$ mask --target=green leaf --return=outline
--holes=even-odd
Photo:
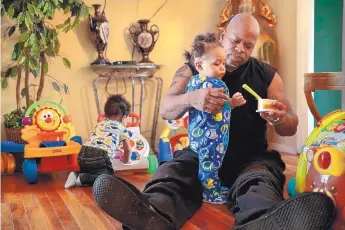
[[[69,91],[68,86],[65,84],[63,84],[63,88],[66,95]]]
[[[52,82],[52,85],[54,89],[58,92],[60,92],[60,87],[56,82]]]
[[[14,77],[17,75],[18,71],[18,67],[16,66],[15,66],[11,68],[11,76]]]
[[[30,30],[32,29],[33,24],[29,15],[30,14],[26,14],[25,19],[25,23],[26,27]]]
[[[52,1],[56,7],[57,6],[58,6],[59,3],[58,0],[52,0]]]
[[[21,61],[22,61],[24,56],[21,54],[20,54],[17,60],[17,62],[21,63]]]
[[[62,58],[63,60],[64,65],[68,68],[70,69],[71,68],[71,64],[69,60],[66,58]]]
[[[34,76],[36,79],[38,77],[39,73],[39,67],[33,70],[30,70],[30,71]]]
[[[29,61],[29,68],[32,70],[34,70],[36,67],[33,62]]]
[[[1,71],[1,78],[7,77],[6,76],[6,71]]]
[[[74,24],[73,22],[72,28],[76,28],[74,27],[80,23],[80,19],[78,15],[75,19]]]
[[[17,17],[17,24],[20,25],[23,21],[25,17],[25,13],[24,15],[23,12],[20,12]]]
[[[49,4],[50,3],[46,2],[43,9],[43,12],[46,13],[48,9],[49,5]]]
[[[5,74],[6,79],[7,78],[11,76],[11,72],[12,70],[11,69],[13,68],[9,68],[9,70],[8,68]]]
[[[1,84],[1,88],[4,89],[8,86],[8,82],[7,78],[2,78]]]
[[[37,67],[38,65],[39,67],[39,61],[37,57],[35,57],[31,56],[30,59],[29,65],[32,70],[36,69]]]
[[[70,24],[71,19],[69,18],[65,20],[64,24],[65,26],[69,24]]]
[[[44,73],[48,73],[48,62],[45,61],[43,67],[43,69]]]
[[[39,0],[39,2],[37,6],[38,9],[41,9],[43,7],[46,0]]]
[[[64,14],[68,14],[70,11],[70,6],[67,6],[64,10]]]
[[[14,13],[14,9],[12,4],[8,9],[7,13],[10,18],[13,18]]]
[[[32,33],[29,38],[29,42],[30,46],[32,46],[36,45],[37,39],[34,33]]]
[[[60,24],[56,26],[57,29],[61,29],[64,28],[65,25],[64,24]]]
[[[81,16],[84,16],[88,14],[88,11],[86,6],[82,5],[80,11]]]
[[[22,33],[19,37],[18,41],[21,42],[25,41],[29,38],[30,34],[30,33],[31,32],[27,31],[23,33]]]
[[[28,3],[27,7],[28,9],[29,14],[33,17],[35,13],[35,12],[34,8],[32,4]]]
[[[10,38],[11,36],[15,31],[16,30],[16,26],[12,26],[9,30],[8,35]]]
[[[32,5],[34,12],[36,15],[39,15],[39,11],[36,7],[35,5]]]
[[[21,91],[21,96],[24,97],[27,95],[28,95],[28,89],[27,88],[23,88]]]
[[[55,43],[54,51],[56,55],[59,53],[60,48],[60,44],[57,40]]]
[[[14,49],[12,53],[12,60],[14,61],[18,61],[19,58],[22,52],[24,43],[22,42],[18,42],[20,43],[16,43],[14,47]]]

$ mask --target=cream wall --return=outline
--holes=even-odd
[[[300,152],[304,142],[314,126],[313,124],[313,118],[308,108],[303,90],[304,82],[304,73],[313,72],[314,68],[313,64],[314,50],[314,0],[266,0],[266,3],[271,6],[277,18],[278,22],[276,29],[279,43],[279,55],[280,63],[278,71],[285,85],[285,92],[291,104],[299,119],[299,123],[297,133],[292,137],[281,137],[275,134],[271,135],[271,146],[282,151],[292,153],[296,153]]]
[[[151,24],[157,24],[160,29],[160,37],[150,57],[156,63],[164,66],[156,75],[162,77],[164,83],[162,97],[166,93],[175,70],[184,63],[183,51],[189,47],[193,38],[196,34],[211,31],[216,31],[216,25],[219,21],[219,13],[225,4],[225,0],[203,0],[201,5],[200,0],[175,0],[168,1],[164,8],[154,17]],[[49,73],[60,81],[67,84],[71,91],[70,95],[64,96],[64,105],[74,119],[73,123],[76,129],[76,133],[87,139],[94,125],[97,114],[92,88],[92,81],[98,76],[93,72],[85,67],[96,58],[96,52],[88,38],[87,27],[87,21],[83,21],[77,29],[66,34],[60,33],[61,53],[69,58],[72,64],[71,70],[65,69],[60,59],[52,60]],[[279,42],[280,64],[278,70],[285,84],[285,90],[294,110],[299,112],[299,101],[304,100],[296,90],[301,90],[301,76],[297,76],[297,60],[298,55],[297,48],[297,0],[266,0],[267,4],[272,7],[273,11],[277,17],[278,23],[276,29]],[[125,39],[124,32],[128,25],[142,18],[149,18],[164,1],[160,0],[113,0],[107,2],[106,15],[110,23],[110,38],[107,55],[111,61],[120,60],[129,60],[131,56],[131,46],[129,41]],[[152,126],[153,107],[151,102],[155,100],[155,85],[148,81],[147,96],[144,103],[144,113],[142,117],[142,131],[150,130]],[[298,146],[297,136],[286,138],[282,138],[272,133],[269,138],[274,142],[273,146],[283,151],[295,153]],[[8,88],[2,91],[1,103],[2,107],[1,114],[8,112],[15,107],[15,80],[10,80]],[[1,51],[2,61],[2,67],[7,66],[14,43],[7,40],[3,40]],[[42,98],[60,100],[59,95],[55,92],[50,92],[53,88],[47,84]],[[164,127],[165,122],[159,119],[157,138]],[[124,92],[124,83],[118,82],[118,93]],[[64,19],[58,14],[53,23],[61,23]],[[85,0],[87,4],[99,3],[99,1]],[[131,99],[131,91],[127,89],[126,98]],[[8,22],[4,21],[2,25],[2,38],[5,26]],[[102,90],[102,103],[106,97],[106,93]],[[138,83],[135,91],[139,94]],[[111,88],[116,92],[114,83]],[[129,87],[130,82],[126,82]]]
[[[297,100],[296,85],[297,87],[296,75],[297,61],[296,63],[297,39],[296,29],[297,23],[297,0],[266,0],[266,2],[272,9],[277,18],[276,30],[279,47],[278,54],[279,52],[279,62],[278,73],[281,77],[285,86],[285,93],[294,111],[296,111],[297,105]],[[276,134],[270,126],[269,131],[269,138],[271,147],[286,152],[296,153],[296,135],[292,137],[281,137]]]
[[[163,89],[162,96],[166,93],[174,73],[184,62],[183,51],[189,47],[195,34],[211,31],[216,31],[216,25],[219,21],[219,13],[226,3],[222,0],[204,0],[202,5],[199,0],[174,0],[168,2],[162,10],[153,18],[152,23],[157,24],[160,29],[160,37],[150,57],[154,62],[164,67],[156,74],[163,78]],[[66,69],[60,59],[51,60],[49,74],[70,87],[70,95],[65,96],[63,104],[72,116],[76,132],[84,138],[88,138],[97,118],[96,106],[93,95],[92,82],[97,76],[94,72],[85,67],[96,59],[96,52],[89,40],[87,29],[87,21],[85,20],[75,30],[66,34],[61,33],[59,37],[61,44],[61,53],[69,58],[72,64],[71,70]],[[142,18],[150,18],[157,9],[163,4],[164,0],[113,0],[107,2],[106,15],[110,24],[110,39],[107,52],[108,59],[113,60],[130,60],[132,51],[129,40],[125,40],[124,30],[131,24]],[[142,132],[152,129],[153,106],[151,102],[155,100],[155,87],[151,81],[147,87],[147,96],[144,103],[144,113],[142,117]],[[1,115],[15,108],[15,80],[9,80],[9,87],[2,91],[1,106]],[[6,66],[9,62],[14,43],[7,40],[3,40],[1,51],[2,61],[2,67]],[[59,93],[51,92],[52,88],[48,83],[43,93],[43,98],[60,100]],[[157,138],[166,124],[160,119],[157,132]],[[61,15],[57,15],[53,23],[60,23],[64,21]],[[103,1],[85,0],[85,4],[92,5]],[[119,81],[119,93],[124,92],[124,84]],[[4,30],[9,23],[5,20],[2,24],[2,38]],[[131,99],[131,90],[127,89],[126,98]],[[139,83],[137,83],[135,92],[139,95]],[[103,103],[106,96],[103,89],[102,93]],[[114,83],[112,89],[116,92]],[[131,85],[129,80],[127,86]],[[135,103],[138,103],[139,96]],[[1,138],[5,139],[4,134]]]

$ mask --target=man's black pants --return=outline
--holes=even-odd
[[[257,218],[266,212],[275,205],[283,200],[283,188],[285,181],[285,177],[283,173],[285,169],[285,165],[282,161],[278,152],[274,151],[267,151],[267,157],[258,158],[246,165],[236,170],[226,170],[220,175],[223,184],[230,187],[230,192],[228,206],[235,216],[235,224],[240,225]],[[198,179],[198,156],[192,151],[188,149],[184,149],[175,153],[174,159],[163,164],[158,168],[151,181],[145,187],[143,193],[157,210],[168,218],[172,223],[176,229],[180,229],[186,221],[190,219],[202,205],[202,186]]]
[[[78,162],[80,169],[78,175],[82,184],[86,186],[92,186],[97,177],[103,174],[108,174],[113,175],[114,171],[113,167],[107,152],[105,150],[93,147],[87,146],[82,146],[80,151],[78,155]]]

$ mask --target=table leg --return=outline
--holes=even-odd
[[[97,85],[99,80],[104,79],[102,78],[97,78],[93,80],[93,87],[94,95],[96,103],[97,110],[98,116],[101,114],[100,103],[98,91]]]
[[[135,79],[132,75],[132,113],[135,113]]]
[[[144,78],[140,77],[140,81],[141,85],[140,90],[140,106],[139,115],[140,119],[142,118],[142,114],[143,100],[143,94],[144,82]],[[141,131],[141,126],[142,128],[141,123],[141,121],[139,127]]]
[[[163,82],[161,77],[154,77],[155,80],[156,78],[157,84],[156,98],[155,107],[154,116],[152,133],[151,140],[151,147],[153,151],[157,154],[157,152],[155,149],[155,142],[158,120],[159,109],[161,98],[162,86]]]

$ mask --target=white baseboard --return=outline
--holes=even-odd
[[[273,149],[278,151],[282,153],[287,153],[297,155],[298,153],[297,149],[290,146],[276,143],[270,143],[269,145],[269,149]]]

